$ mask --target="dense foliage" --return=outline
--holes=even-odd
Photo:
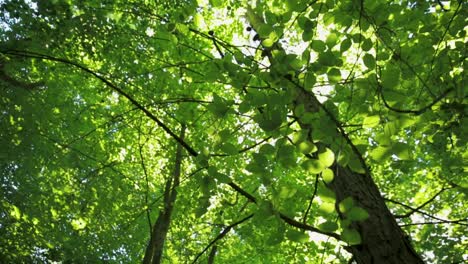
[[[138,1],[0,0],[0,196],[0,263],[61,261],[65,263],[136,263],[162,249],[162,263],[348,263],[351,259],[363,264],[356,252],[375,246],[373,236],[364,229],[386,214],[384,201],[407,236],[401,239],[429,263],[460,263],[468,260],[467,217],[467,97],[466,93],[467,29],[467,3],[460,0],[445,1],[323,0],[224,1],[218,0]],[[360,186],[349,186],[351,194],[345,194],[335,182],[340,177],[371,179]],[[382,193],[362,201],[354,190],[376,187]],[[381,230],[401,230],[385,223]]]

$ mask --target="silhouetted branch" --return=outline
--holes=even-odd
[[[425,206],[431,202],[439,195],[444,191],[450,189],[448,188],[443,188],[432,197],[428,200],[419,206],[415,208],[413,208],[408,212],[406,214],[400,215],[394,215],[395,218],[404,218],[408,217],[414,213],[417,212]]]
[[[195,258],[192,263],[196,263],[197,260],[214,244],[221,239],[225,237],[230,230],[234,227],[248,220],[253,217],[253,214],[251,214],[246,217],[224,228],[222,232],[205,247]]]
[[[310,198],[308,207],[305,213],[304,214],[302,223],[306,223],[309,212],[311,208],[312,204],[317,192],[318,186],[318,181],[319,177],[317,173],[316,176],[314,187],[314,190],[311,198]]]
[[[429,104],[422,108],[417,110],[401,109],[395,108],[389,105],[385,98],[381,87],[379,89],[379,93],[386,108],[392,111],[399,113],[410,114],[419,115],[430,109],[433,106],[448,95],[448,94],[455,89],[451,88],[450,88],[446,90]]]

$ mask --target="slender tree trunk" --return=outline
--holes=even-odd
[[[216,255],[217,249],[217,245],[214,245],[212,248],[208,257],[208,259],[207,263],[209,264],[213,264],[214,262],[214,260]]]
[[[164,207],[161,211],[152,229],[149,243],[148,243],[143,261],[144,264],[152,264],[161,263],[165,240],[170,226],[171,216],[177,195],[177,188],[180,182],[182,155],[183,146],[181,144],[177,144],[174,166],[172,177],[169,177],[166,183],[164,194]],[[183,141],[185,133],[185,125],[182,125],[180,137]]]

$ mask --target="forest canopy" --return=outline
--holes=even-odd
[[[462,263],[468,260],[467,107],[467,2],[459,0],[445,1],[284,0],[210,0],[138,1],[0,0],[0,263],[415,263]]]

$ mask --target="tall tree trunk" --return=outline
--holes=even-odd
[[[177,148],[175,158],[173,175],[167,179],[167,180],[164,192],[164,207],[161,211],[152,229],[149,243],[148,243],[143,261],[144,264],[154,264],[161,263],[165,240],[170,226],[171,217],[174,205],[177,195],[177,187],[179,186],[180,180],[183,147],[181,144],[177,144]],[[182,125],[180,135],[180,139],[184,139],[186,125]]]
[[[356,202],[358,206],[366,210],[369,216],[366,220],[352,223],[350,227],[357,230],[361,237],[361,243],[358,245],[352,245],[346,248],[353,254],[353,258],[357,263],[368,264],[372,263],[381,264],[388,264],[423,263],[422,259],[415,251],[404,233],[397,223],[394,217],[386,205],[383,198],[368,169],[362,156],[352,143],[337,118],[320,103],[312,93],[306,91],[296,84],[297,96],[294,104],[303,104],[306,111],[311,112],[324,111],[337,128],[342,137],[344,137],[353,150],[355,155],[357,155],[365,172],[364,174],[354,172],[348,167],[343,167],[336,163],[332,166],[335,176],[333,181],[327,185],[335,192],[337,204],[346,198],[351,197]],[[299,121],[301,127],[309,132],[309,138],[314,127]],[[340,218],[345,219],[344,215],[340,213],[337,205],[337,210],[340,215]]]
[[[384,202],[378,188],[372,178],[362,156],[351,141],[335,116],[318,101],[314,94],[304,89],[296,78],[291,75],[286,76],[286,72],[282,78],[290,81],[296,95],[292,105],[292,111],[299,105],[303,105],[306,112],[313,113],[324,111],[330,120],[354,151],[365,170],[365,174],[356,173],[347,168],[334,163],[335,179],[328,185],[336,194],[337,203],[348,197],[350,197],[366,210],[369,216],[365,221],[357,222],[350,225],[360,233],[362,243],[358,245],[352,245],[347,248],[353,255],[354,260],[358,263],[367,264],[373,263],[384,264],[423,263],[421,257],[416,253]],[[254,10],[248,7],[246,17],[257,33],[260,25],[265,24],[263,17],[257,15]],[[278,42],[270,47],[263,47],[263,54],[268,57],[271,64],[270,68],[275,69],[276,64],[279,64],[272,55],[272,50],[278,50],[282,53],[287,54]],[[300,118],[296,117],[302,129],[308,131],[309,139],[312,143],[312,132],[314,128],[309,124],[301,122]],[[340,214],[341,219],[345,216]]]
[[[336,173],[335,177],[329,186],[333,189],[336,195],[337,201],[341,201],[347,197],[351,197],[363,208],[368,212],[369,218],[364,221],[354,223],[352,226],[360,233],[362,240],[362,244],[350,246],[348,249],[353,255],[355,262],[364,264],[371,263],[386,264],[423,263],[422,259],[414,250],[408,239],[397,223],[394,217],[389,210],[384,202],[384,200],[373,180],[368,174],[360,174],[353,172],[348,168],[344,168],[340,166],[336,166],[333,168]]]

